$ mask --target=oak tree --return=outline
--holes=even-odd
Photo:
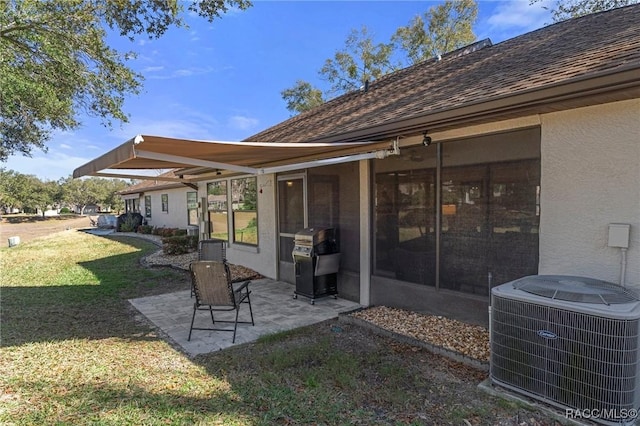
[[[178,0],[148,1],[124,0],[4,0],[0,16],[0,161],[17,152],[28,156],[36,147],[46,151],[46,143],[53,130],[69,130],[79,126],[78,117],[79,111],[99,117],[106,126],[111,126],[114,121],[127,121],[127,116],[122,108],[125,96],[138,94],[142,86],[143,76],[131,70],[126,63],[133,53],[121,53],[110,47],[106,40],[108,28],[130,39],[140,35],[156,38],[162,36],[169,28],[185,26],[183,15],[192,11],[211,21],[233,7],[244,9],[250,6],[250,0],[192,0],[188,3]]]
[[[472,27],[477,18],[478,8],[475,0],[460,0],[454,1],[450,0],[433,7],[422,16],[418,15],[411,20],[407,26],[398,28],[392,37],[392,41],[398,51],[403,52],[401,64],[405,66],[414,64],[443,54],[465,46],[475,41],[476,37],[473,32]]]
[[[416,16],[406,26],[398,28],[388,43],[377,43],[367,28],[363,27],[359,30],[352,30],[345,42],[344,48],[337,51],[333,57],[326,60],[319,72],[321,79],[327,81],[331,86],[324,94],[307,82],[299,80],[293,87],[283,90],[281,94],[290,112],[297,113],[307,111],[318,105],[318,101],[326,98],[362,88],[368,82],[372,82],[380,77],[401,67],[413,64],[432,57],[443,54],[472,43],[476,39],[471,28],[477,18],[478,9],[476,0],[449,0],[431,8],[422,16]]]
[[[324,103],[323,95],[321,90],[313,87],[310,83],[299,79],[294,86],[281,91],[281,95],[287,104],[287,109],[292,112],[297,113],[301,113],[311,109]]]

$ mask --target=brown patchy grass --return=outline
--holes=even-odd
[[[70,424],[200,424],[251,425],[364,424],[381,425],[464,424],[539,425],[552,424],[539,413],[489,397],[476,389],[484,374],[417,348],[375,335],[361,327],[330,321],[306,328],[264,337],[260,341],[189,359],[161,338],[131,307],[126,299],[189,288],[187,273],[167,268],[143,269],[138,259],[157,247],[139,238],[101,237],[70,231],[9,249],[0,249],[0,271],[2,275],[2,310],[0,336],[0,424],[13,425]]]

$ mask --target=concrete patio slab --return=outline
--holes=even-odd
[[[339,298],[328,297],[315,300],[315,304],[311,305],[306,297],[293,298],[295,287],[288,283],[266,279],[254,280],[250,285],[252,306],[254,315],[255,325],[247,324],[238,324],[235,345],[255,341],[261,336],[313,324],[336,317],[341,313],[351,311],[361,307],[358,303]],[[190,297],[190,290],[129,300],[134,307],[178,345],[190,356],[221,350],[234,345],[232,341],[233,333],[224,331],[210,331],[194,330],[190,341],[187,341],[193,310],[194,298]],[[196,313],[195,327],[211,327],[212,323],[208,312],[200,311]],[[215,312],[215,320],[234,320],[235,312]],[[248,305],[242,304],[240,311],[240,321],[250,320]],[[232,323],[222,323],[221,327],[233,327]]]

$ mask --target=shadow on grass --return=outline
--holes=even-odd
[[[140,265],[139,258],[157,248],[148,242],[131,238],[117,238],[119,242],[141,249],[141,251],[105,257],[78,264],[93,274],[98,283],[94,285],[62,285],[6,287],[2,288],[0,344],[3,347],[28,343],[78,338],[93,339],[100,339],[108,337],[138,338],[148,332],[149,327],[134,320],[135,311],[126,299],[189,289],[188,277],[186,273],[168,268],[145,268]]]

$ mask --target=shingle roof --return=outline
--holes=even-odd
[[[139,193],[147,191],[185,187],[183,183],[170,182],[162,180],[156,180],[151,179],[147,180],[143,180],[120,191],[119,192],[120,195]],[[178,169],[174,170],[171,170],[161,174],[157,177],[166,177],[171,178],[178,177],[175,173]]]
[[[437,114],[518,95],[530,93],[600,76],[626,72],[634,82],[624,84],[633,89],[626,97],[638,97],[640,82],[640,4],[561,22],[464,55],[444,55],[441,60],[429,60],[390,74],[370,84],[368,92],[358,91],[349,93],[332,100],[312,110],[289,119],[246,139],[248,141],[275,142],[301,142],[369,139],[382,135],[381,129],[392,130],[408,129],[417,123],[427,124]],[[525,111],[521,109],[521,113],[544,112],[530,109]],[[554,109],[563,108],[555,104]]]

